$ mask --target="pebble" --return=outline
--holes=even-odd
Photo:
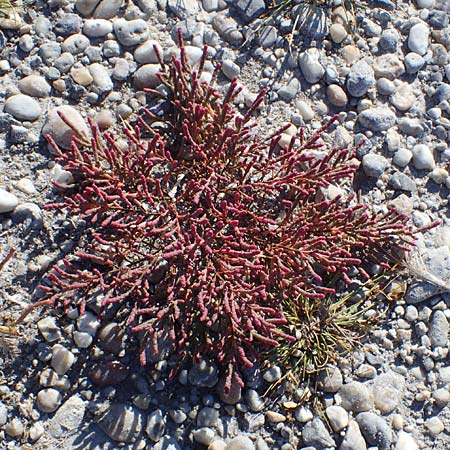
[[[438,310],[433,313],[430,323],[428,334],[431,344],[432,348],[441,347],[447,347],[448,343],[449,324],[446,316],[443,311]],[[435,273],[439,276],[439,272]]]
[[[390,98],[390,103],[397,109],[402,112],[407,111],[413,106],[416,100],[416,97],[411,86],[407,83],[401,83],[396,87],[396,91]]]
[[[404,61],[406,72],[410,74],[414,74],[421,70],[424,65],[425,65],[425,61],[423,57],[417,53],[411,52],[405,56]]]
[[[197,415],[196,422],[197,420],[197,426],[200,427],[215,427],[219,419],[219,414],[218,410],[215,409],[210,407],[206,407],[201,409],[200,409]]]
[[[86,123],[77,110],[71,106],[67,105],[63,105],[56,108],[50,109],[46,122],[42,130],[42,135],[45,136],[48,134],[54,139],[57,145],[64,149],[69,149],[72,138],[75,134],[75,130],[88,141],[90,133]],[[73,125],[70,128],[60,117],[58,113],[63,114],[67,121]]]
[[[70,72],[70,74],[73,80],[78,84],[85,87],[89,86],[93,81],[93,78],[90,73],[88,68],[84,67],[79,67],[81,68],[72,68]]]
[[[40,117],[42,113],[41,107],[37,101],[33,98],[27,95],[21,94],[17,94],[9,97],[6,101],[4,107],[4,111],[10,114],[15,118],[22,121],[34,121]]]
[[[409,136],[417,136],[423,133],[424,131],[421,120],[417,118],[401,117],[398,121],[398,129]]]
[[[241,435],[236,437],[228,442],[226,448],[225,446],[225,450],[255,450],[255,447],[253,443],[248,437],[244,436]]]
[[[129,21],[121,18],[114,21],[113,26],[114,32],[119,42],[123,45],[127,47],[134,46],[142,43],[148,38],[149,34],[149,29],[147,23],[141,19],[137,19]]]
[[[371,153],[364,155],[362,159],[362,163],[363,169],[366,175],[373,178],[379,178],[390,165],[388,160],[384,156]]]
[[[9,192],[2,188],[0,188],[0,214],[3,213],[11,212],[12,211],[17,207],[18,203],[18,198],[13,194]]]
[[[158,41],[149,39],[144,42],[138,46],[134,52],[134,58],[138,63],[143,64],[155,64],[159,63],[158,54],[163,56],[163,49]]]
[[[379,43],[379,47],[387,52],[396,52],[398,47],[399,39],[399,33],[394,29],[387,29],[382,31],[380,36]]]
[[[14,438],[19,438],[17,437],[23,436],[22,435],[24,431],[24,426],[21,420],[17,417],[15,417],[9,422],[5,425],[4,429],[7,435]]]
[[[135,73],[133,83],[135,88],[141,90],[145,88],[156,88],[160,83],[158,76],[159,71],[160,72],[160,64],[145,64],[138,69]]]
[[[318,378],[318,386],[323,392],[330,393],[334,393],[338,391],[342,387],[343,383],[343,377],[341,372],[338,367],[330,366],[320,372]]]
[[[398,437],[396,445],[395,450],[419,450],[419,447],[412,435],[403,431],[399,431]]]
[[[367,385],[357,382],[352,382],[343,385],[339,390],[339,394],[341,398],[341,405],[346,411],[356,413],[370,410],[373,406],[374,403],[372,394],[366,386]]]
[[[100,63],[93,63],[88,68],[90,73],[92,77],[93,87],[92,91],[98,94],[102,95],[113,90],[114,85],[112,80],[105,66]]]
[[[166,419],[161,410],[157,409],[148,415],[145,431],[148,437],[154,442],[158,442],[165,433],[166,425]]]
[[[339,85],[334,84],[327,86],[327,96],[332,105],[336,106],[337,107],[343,107],[347,105],[348,101],[348,100],[347,96],[345,92]]]
[[[56,341],[61,338],[61,331],[59,327],[56,322],[55,318],[49,316],[42,319],[37,322],[37,326],[39,330],[45,341],[51,343]]]
[[[18,86],[21,92],[32,97],[44,98],[50,95],[51,87],[43,77],[36,75],[30,75],[18,81]]]
[[[0,402],[0,426],[1,426],[5,425],[8,419],[8,410],[6,405],[2,402]]]
[[[339,44],[343,42],[346,38],[348,34],[345,28],[342,24],[338,23],[333,23],[330,27],[329,33],[334,43]]]
[[[52,354],[51,365],[52,367],[58,375],[64,375],[68,371],[75,361],[75,355],[63,346],[59,344],[55,344],[52,348]]]
[[[143,428],[144,416],[138,409],[131,406],[119,403],[116,403],[110,407],[104,416],[100,419],[98,423],[101,429],[112,439],[117,442],[135,442],[139,436]]]
[[[396,122],[396,117],[394,113],[389,109],[381,107],[375,108],[370,108],[363,111],[359,114],[358,119],[362,126],[372,131],[385,131],[394,126]]]
[[[397,166],[401,168],[405,168],[409,163],[413,157],[413,153],[409,150],[405,148],[400,148],[402,149],[397,150],[394,155],[393,158],[393,163]]]
[[[268,421],[272,423],[276,423],[285,422],[286,420],[286,416],[280,413],[273,411],[267,411],[265,415]]]
[[[239,76],[240,72],[240,67],[233,61],[229,59],[227,59],[222,62],[222,67],[221,69],[224,75],[230,80],[234,78]],[[298,91],[298,89],[295,89],[295,92],[292,93],[292,98],[294,98]],[[282,95],[281,94],[281,89],[278,94],[284,99]],[[294,79],[297,83],[298,83],[298,79]]]
[[[123,327],[118,324],[114,322],[106,323],[99,331],[98,336],[98,345],[103,349],[107,351],[115,354],[119,354],[121,350],[125,331],[124,333]]]
[[[314,118],[315,114],[313,110],[309,104],[304,101],[299,100],[301,101],[296,102],[295,105],[297,109],[301,116],[302,116],[303,120],[307,122],[312,120]]]
[[[386,78],[390,80],[394,80],[398,79],[402,76],[405,71],[405,67],[403,63],[396,54],[388,53],[389,54],[384,54],[375,58],[374,62],[372,65],[373,71],[374,69],[375,78]]]
[[[450,401],[450,393],[448,389],[446,388],[440,388],[434,391],[433,390],[432,396],[435,405],[439,408],[443,408],[447,406]]]
[[[31,426],[29,430],[29,435],[30,439],[34,442],[41,438],[45,431],[45,429],[43,425],[39,422],[34,422]]]
[[[369,444],[378,446],[379,450],[389,450],[393,437],[393,434],[391,429],[383,418],[371,412],[362,412],[356,416],[356,420],[364,437]]]
[[[278,366],[273,366],[264,372],[263,377],[263,379],[269,383],[273,383],[281,378],[282,374],[281,368]]]
[[[79,15],[75,14],[65,14],[62,18],[57,21],[52,29],[56,32],[56,34],[66,37],[80,32],[82,23],[82,20]]]
[[[356,421],[352,420],[349,424],[346,431],[344,438],[338,450],[367,450],[367,447],[364,438],[361,433],[360,429]]]
[[[90,44],[89,38],[82,34],[75,34],[68,37],[61,45],[61,50],[64,52],[68,52],[72,54],[72,55],[76,55],[82,53],[87,49]]]
[[[416,169],[421,170],[425,170],[430,171],[435,168],[435,162],[433,154],[431,150],[427,145],[422,144],[418,144],[413,147],[412,151],[413,155],[413,163]]]
[[[205,387],[212,388],[217,384],[218,380],[218,375],[216,365],[210,362],[205,359],[201,359],[200,361],[196,361],[191,368],[188,373],[188,379],[191,385],[199,387]]]
[[[407,42],[409,50],[418,54],[422,56],[426,54],[428,48],[429,42],[428,42],[430,31],[428,25],[422,22],[419,22],[411,27],[408,38],[408,42]]]
[[[95,9],[93,15],[94,18],[103,19],[111,19],[117,15],[122,4],[122,0],[101,0],[99,4]]]
[[[396,89],[394,83],[390,80],[386,78],[379,78],[376,83],[376,85],[378,92],[382,95],[391,95],[395,93]]]
[[[323,422],[320,418],[317,417],[310,421],[305,424],[302,430],[302,436],[304,444],[308,446],[309,445],[315,448],[333,447],[335,446],[335,442],[328,431]]]
[[[75,61],[74,57],[71,53],[67,52],[63,52],[61,56],[56,59],[54,63],[54,67],[61,73],[65,73],[69,72]]]
[[[202,445],[207,446],[212,443],[215,439],[216,435],[215,431],[210,428],[205,427],[193,430],[192,434],[194,441]]]
[[[307,82],[311,84],[314,84],[321,80],[325,72],[324,68],[319,61],[320,52],[315,48],[311,48],[301,53],[298,60],[300,69]]]
[[[295,410],[295,417],[297,421],[301,423],[305,423],[313,419],[313,413],[307,407],[303,406],[301,406]]]
[[[52,417],[47,425],[47,431],[53,438],[58,439],[64,438],[67,433],[73,433],[80,429],[84,420],[87,402],[81,398],[80,394],[74,394],[65,401],[59,408],[55,415]]]
[[[123,364],[119,361],[110,361],[104,362],[94,367],[89,373],[89,377],[95,385],[103,387],[106,386],[113,386],[118,385],[124,382],[127,378],[129,374],[129,368]]]
[[[61,393],[57,390],[53,388],[42,389],[37,395],[36,400],[36,405],[39,410],[45,413],[50,413],[56,411],[60,405],[62,401],[62,397]]]
[[[325,412],[332,428],[336,432],[340,431],[348,426],[349,422],[349,417],[347,411],[342,407],[335,405],[333,405],[326,408]]]
[[[89,19],[85,20],[83,28],[83,33],[90,38],[98,38],[105,37],[109,33],[113,32],[113,26],[110,20],[103,19]]]
[[[403,377],[392,371],[390,371],[380,375],[374,380],[373,391],[374,402],[375,406],[383,415],[388,414],[395,410],[401,403],[405,386],[405,381]]]
[[[246,402],[249,407],[251,411],[253,411],[257,412],[262,410],[265,404],[264,399],[260,397],[259,393],[255,390],[251,389],[248,389],[245,394]]]
[[[354,97],[361,97],[365,95],[369,89],[375,85],[374,71],[370,65],[364,60],[361,60],[354,64],[351,68],[347,78],[346,87],[349,94]]]
[[[443,432],[445,428],[443,423],[440,419],[439,417],[435,416],[425,421],[425,426],[430,434],[433,436],[436,436]]]

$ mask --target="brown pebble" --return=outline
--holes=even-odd
[[[100,364],[96,367],[89,373],[89,377],[95,385],[101,386],[116,385],[122,383],[127,377],[130,370],[119,361],[109,361]]]

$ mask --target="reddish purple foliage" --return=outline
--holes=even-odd
[[[308,139],[300,134],[300,145],[278,146],[282,129],[269,138],[260,138],[251,118],[263,100],[262,92],[244,117],[231,104],[238,91],[235,80],[223,98],[214,88],[215,71],[211,84],[199,82],[205,57],[196,73],[189,67],[182,47],[180,61],[174,58],[169,65],[162,64],[161,80],[166,87],[164,95],[152,90],[158,115],[147,110],[133,129],[124,129],[129,146],[122,148],[113,134],[103,134],[91,123],[92,141],[88,147],[75,139],[69,152],[63,151],[48,137],[64,168],[72,173],[76,182],[75,192],[57,206],[88,221],[86,245],[48,275],[49,286],[42,286],[47,295],[42,304],[67,307],[78,304],[82,312],[92,297],[102,298],[100,315],[110,305],[120,306],[133,330],[142,333],[141,363],[146,363],[146,348],[151,345],[156,353],[160,338],[169,336],[173,350],[182,362],[188,358],[212,357],[226,370],[228,388],[233,378],[242,385],[241,370],[251,366],[261,347],[276,346],[278,338],[295,339],[279,331],[278,325],[284,323],[283,302],[295,302],[302,297],[321,298],[333,291],[325,285],[329,275],[338,272],[345,278],[348,270],[370,256],[377,263],[388,264],[387,254],[409,247],[414,232],[406,224],[406,219],[392,211],[384,215],[374,215],[366,205],[357,204],[353,198],[316,201],[319,189],[354,175],[353,151],[332,149],[321,159],[311,151],[320,147],[319,138],[334,119]]]

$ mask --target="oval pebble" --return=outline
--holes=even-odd
[[[13,211],[17,206],[18,204],[18,198],[13,194],[9,192],[4,189],[0,188],[0,213],[4,213]]]
[[[41,411],[45,413],[50,413],[56,411],[60,405],[62,400],[62,396],[58,390],[52,388],[48,388],[40,391],[37,395],[36,402],[37,408]]]
[[[42,112],[41,108],[38,102],[33,98],[27,95],[23,94],[17,94],[8,98],[5,103],[4,111],[10,114],[15,118],[22,121],[34,121],[39,118]]]

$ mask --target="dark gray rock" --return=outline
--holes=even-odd
[[[258,17],[264,12],[266,8],[264,0],[238,0],[235,2],[233,2],[235,6],[244,18],[246,21],[250,21]]]
[[[302,435],[304,444],[312,446],[315,448],[322,448],[333,447],[335,446],[335,442],[328,431],[323,422],[320,418],[314,418],[314,419],[306,423],[302,431]]]
[[[356,420],[364,437],[369,444],[378,446],[379,450],[385,450],[389,449],[393,438],[393,433],[391,429],[383,418],[371,412],[362,412],[356,416]]]

